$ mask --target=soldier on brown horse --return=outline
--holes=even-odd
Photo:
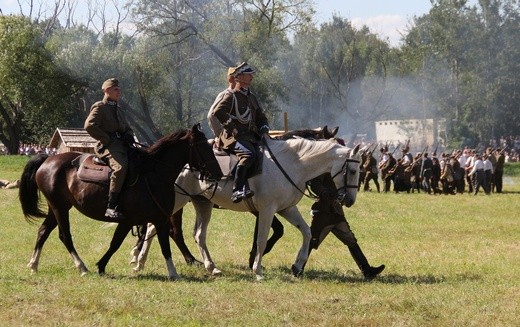
[[[160,243],[163,255],[167,263],[169,277],[174,279],[178,277],[173,264],[169,243],[167,222],[175,202],[174,181],[187,163],[191,169],[200,170],[201,176],[219,180],[222,173],[206,137],[200,130],[200,126],[196,125],[190,130],[183,130],[164,137],[142,153],[143,158],[139,161],[141,169],[132,178],[128,178],[119,198],[125,218],[119,221],[109,248],[105,255],[97,263],[99,273],[103,274],[110,258],[117,250],[132,227],[150,222],[157,228]],[[115,222],[112,218],[104,216],[108,200],[108,173],[105,181],[94,182],[84,181],[78,177],[78,170],[73,163],[74,159],[82,158],[87,161],[86,155],[74,152],[68,152],[53,156],[43,154],[36,156],[27,163],[22,175],[19,194],[22,209],[26,218],[46,218],[39,229],[34,252],[28,266],[33,272],[37,271],[43,245],[52,231],[58,226],[60,239],[64,244],[74,261],[76,267],[82,275],[89,271],[77,253],[72,240],[69,218],[69,210],[74,207],[83,214],[95,220]],[[44,195],[48,205],[46,214],[39,206],[39,191]],[[104,170],[99,166],[89,170]]]

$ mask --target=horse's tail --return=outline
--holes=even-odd
[[[24,216],[26,220],[30,221],[34,218],[41,218],[46,217],[46,213],[41,210],[39,206],[39,191],[35,179],[35,175],[38,169],[49,156],[46,154],[38,154],[31,159],[26,165],[23,171],[21,178],[19,190],[19,198]]]

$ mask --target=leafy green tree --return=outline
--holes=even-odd
[[[298,82],[290,89],[293,93],[292,106],[297,108],[291,116],[291,122],[293,116],[299,117],[299,122],[302,126],[308,126],[309,120],[321,125],[333,122],[345,127],[354,135],[358,133],[364,133],[368,130],[373,130],[373,120],[388,110],[388,106],[383,104],[391,100],[391,86],[388,80],[390,65],[394,57],[387,42],[381,39],[365,27],[358,29],[354,28],[349,20],[334,16],[330,22],[321,25],[319,29],[311,28],[296,34],[293,51],[291,55],[294,64],[287,70],[293,72],[291,79]]]
[[[51,54],[45,49],[44,44],[40,36],[41,32],[25,18],[18,16],[2,16],[0,18],[0,71],[0,140],[4,143],[11,153],[16,153],[20,142],[35,142],[45,144],[56,127],[65,122],[71,117],[70,103],[71,95],[75,92],[76,82],[54,64]]]

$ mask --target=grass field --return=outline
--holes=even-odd
[[[202,267],[187,266],[181,259],[179,251],[172,245],[177,270],[185,278],[177,283],[166,280],[166,268],[157,244],[153,245],[145,271],[138,275],[134,275],[128,262],[133,239],[128,238],[109,263],[106,276],[97,276],[95,264],[107,249],[114,229],[72,211],[71,224],[76,248],[91,271],[86,277],[80,277],[55,230],[45,245],[38,273],[33,275],[26,267],[32,252],[39,224],[29,224],[24,220],[18,203],[17,190],[0,190],[0,219],[2,223],[0,242],[0,326],[381,326],[519,326],[520,306],[520,177],[518,166],[508,166],[504,194],[483,195],[431,196],[424,194],[393,194],[359,193],[356,204],[345,212],[363,250],[373,265],[385,264],[387,268],[378,279],[366,283],[345,247],[332,235],[311,255],[303,279],[292,278],[290,272],[300,241],[299,232],[285,223],[285,235],[263,261],[266,280],[258,283],[246,266],[254,224],[252,216],[215,209],[208,237],[208,245],[223,275],[216,278],[207,275]],[[27,158],[0,156],[0,179],[17,179]],[[185,212],[186,241],[193,253],[197,253],[194,241],[189,234],[193,225],[193,210],[190,204]],[[299,205],[301,212],[309,219],[310,200],[305,198]]]

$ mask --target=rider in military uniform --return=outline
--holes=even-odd
[[[97,102],[92,105],[90,113],[85,122],[84,128],[98,143],[95,149],[97,155],[102,158],[106,158],[110,166],[113,171],[110,178],[109,197],[108,206],[104,215],[108,218],[119,220],[123,218],[118,206],[119,202],[119,197],[128,169],[128,156],[129,144],[134,142],[134,135],[125,118],[122,109],[117,103],[121,96],[121,91],[118,80],[114,78],[110,78],[102,84],[102,89],[104,96],[102,100]]]
[[[245,62],[235,68],[232,74],[236,83],[235,87],[231,92],[227,92],[223,96],[219,103],[215,105],[210,115],[214,115],[222,125],[223,128],[219,136],[219,147],[228,152],[236,154],[239,160],[236,168],[233,192],[231,200],[235,203],[241,202],[243,198],[249,198],[253,196],[254,192],[250,190],[247,181],[248,171],[257,161],[257,146],[261,140],[261,136],[268,137],[269,126],[268,121],[255,95],[249,89],[252,82],[255,71]]]

